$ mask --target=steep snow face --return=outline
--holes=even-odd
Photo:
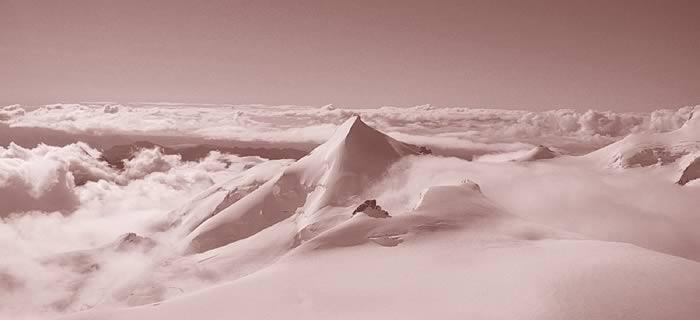
[[[672,132],[653,134],[632,134],[619,141],[601,149],[590,153],[587,157],[603,162],[612,167],[624,168],[635,167],[643,167],[655,165],[665,165],[675,162],[682,157],[700,150],[700,108],[696,107],[690,117],[682,127]]]
[[[204,215],[205,219],[186,238],[187,250],[191,252],[203,252],[250,236],[297,213],[305,217],[298,220],[300,230],[327,218],[316,215],[318,211],[326,207],[345,207],[361,201],[358,196],[385,173],[390,165],[403,156],[419,154],[418,148],[398,141],[366,125],[358,116],[354,116],[341,125],[329,141],[315,149],[312,153],[286,168],[283,172],[256,188],[251,192],[238,197],[227,197],[221,200],[214,210]]]
[[[398,141],[366,125],[358,116],[354,116],[341,125],[331,139],[316,149],[308,156],[303,158],[288,169],[285,174],[298,176],[301,184],[314,188],[305,207],[305,211],[313,212],[325,206],[330,205],[340,206],[345,205],[347,200],[358,195],[369,186],[371,182],[376,180],[384,174],[390,165],[403,156],[419,154],[419,148]]]

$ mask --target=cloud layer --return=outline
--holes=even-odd
[[[0,147],[0,239],[0,293],[0,317],[20,318],[34,316],[41,313],[68,310],[76,311],[99,302],[107,292],[147,269],[156,260],[171,252],[166,235],[156,239],[160,245],[146,257],[141,252],[122,252],[113,250],[110,244],[126,233],[153,234],[153,228],[163,221],[167,214],[201,191],[265,161],[256,157],[240,157],[213,152],[199,162],[184,162],[176,155],[165,155],[158,149],[143,149],[125,163],[124,171],[118,171],[99,160],[100,152],[81,142],[60,147],[42,145],[29,149],[12,144],[6,148]]]
[[[0,121],[14,127],[43,127],[78,133],[156,134],[197,136],[205,138],[274,143],[303,143],[320,144],[330,136],[338,124],[353,114],[360,114],[367,123],[407,142],[487,152],[494,148],[504,151],[519,150],[542,143],[566,149],[573,153],[588,151],[621,138],[630,133],[646,133],[665,132],[679,128],[686,120],[693,108],[685,107],[675,110],[659,110],[649,113],[620,113],[589,110],[584,112],[564,109],[540,112],[466,108],[442,108],[426,105],[409,108],[384,107],[373,109],[353,109],[337,108],[331,105],[319,107],[242,105],[212,106],[152,104],[119,105],[111,104],[58,104],[43,106],[27,112],[19,106],[4,107],[0,115]],[[491,145],[486,149],[482,149],[486,143]],[[493,143],[503,143],[499,148]]]

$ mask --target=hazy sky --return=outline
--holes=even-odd
[[[385,105],[406,106],[428,103],[436,105],[536,109],[570,107],[578,109],[649,110],[657,108],[700,104],[700,1],[566,1],[562,0],[542,1],[259,1],[96,1],[16,1],[0,0],[0,104],[92,101],[148,101],[322,105],[329,103],[343,106],[368,107]]]

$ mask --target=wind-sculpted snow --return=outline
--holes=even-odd
[[[200,105],[136,104],[132,105],[90,104],[57,104],[26,111],[19,106],[5,107],[0,115],[0,121],[14,127],[41,127],[81,133],[166,134],[282,144],[297,143],[320,144],[330,137],[336,127],[351,115],[358,114],[369,124],[405,142],[432,146],[450,155],[457,155],[467,158],[475,154],[528,149],[537,144],[566,148],[569,153],[583,153],[617,140],[631,133],[650,133],[665,132],[677,129],[687,120],[693,107],[684,107],[677,110],[659,110],[649,113],[626,113],[604,112],[590,110],[583,112],[564,109],[540,112],[451,107],[441,108],[428,105],[409,108],[384,107],[373,109],[338,108],[329,105],[322,107],[235,105],[208,106]]]

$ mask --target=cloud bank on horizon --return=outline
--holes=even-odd
[[[212,106],[167,104],[134,104],[130,105],[85,103],[87,104],[53,104],[31,109],[16,105],[0,108],[0,122],[13,127],[35,127],[55,129],[68,132],[100,135],[109,134],[177,135],[250,142],[261,142],[274,144],[299,143],[317,145],[329,138],[337,126],[353,114],[359,114],[369,124],[405,142],[447,149],[476,151],[477,154],[521,150],[529,148],[534,144],[544,144],[559,148],[569,153],[580,154],[617,140],[631,133],[656,133],[674,130],[682,126],[695,107],[687,106],[675,110],[663,109],[647,113],[623,113],[591,110],[583,112],[565,109],[538,112],[528,111],[450,107],[446,108],[424,105],[408,108],[386,107],[371,109],[346,109],[328,105],[320,107],[241,105]]]

